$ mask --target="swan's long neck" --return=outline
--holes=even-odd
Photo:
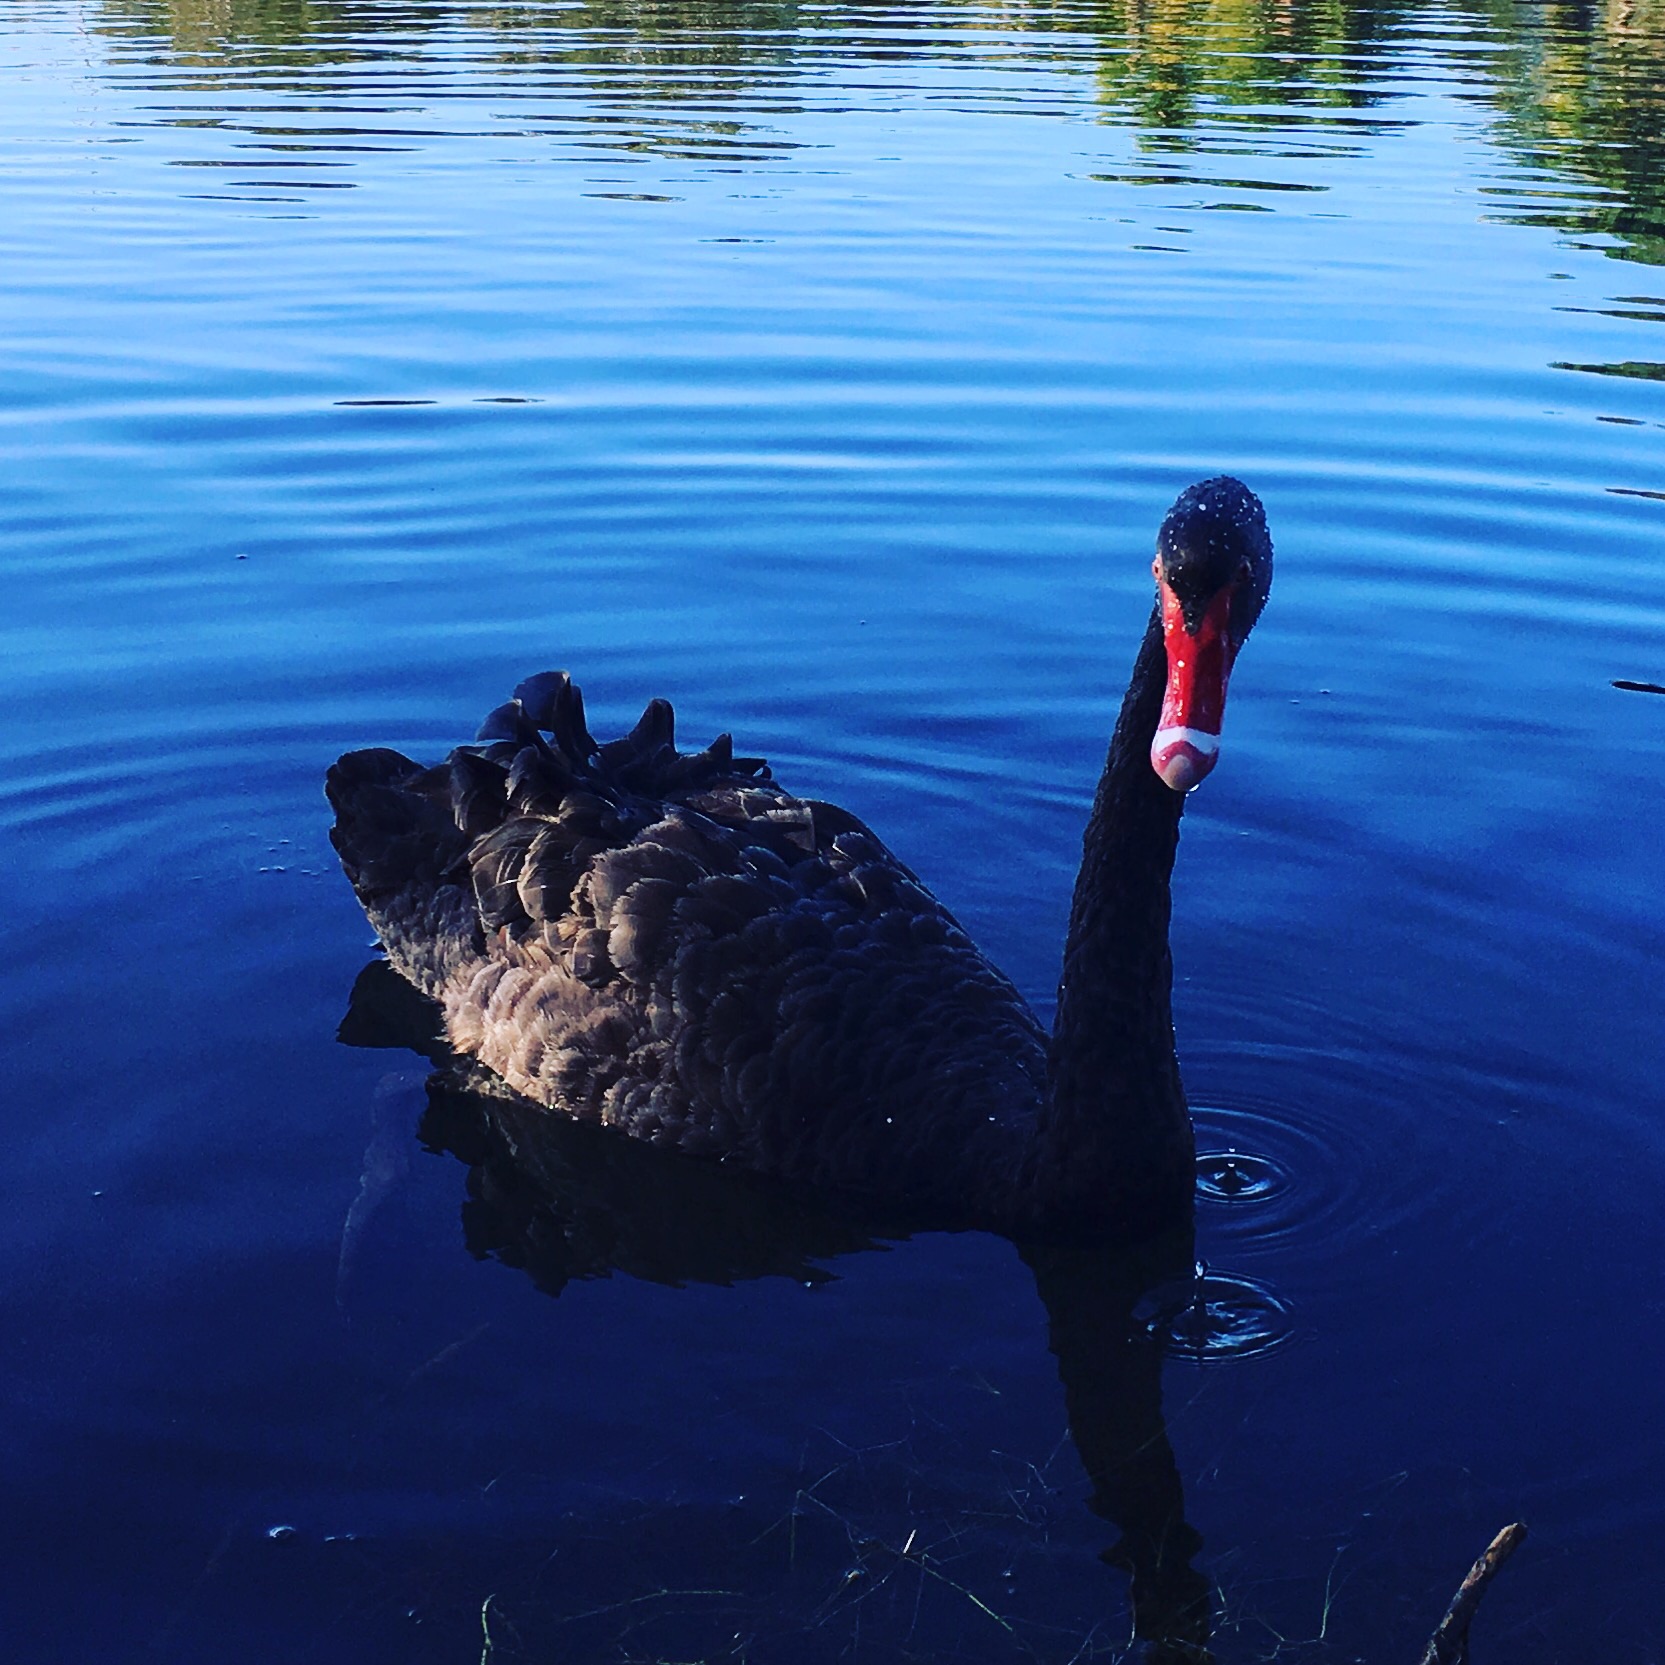
[[[1113,737],[1084,838],[1083,859],[1075,888],[1049,1063],[1049,1091],[1036,1136],[1035,1188],[1049,1209],[1082,1220],[1112,1220],[1136,1231],[1147,1215],[1152,1229],[1188,1218],[1193,1186],[1194,1146],[1174,1048],[1171,1007],[1170,884],[1184,799],[1160,781],[1148,759],[1161,708],[1167,667],[1159,614],[1153,613]]]

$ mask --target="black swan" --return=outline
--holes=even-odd
[[[441,1005],[449,1043],[551,1109],[923,1222],[982,1227],[1025,1241],[1134,1242],[1186,1220],[1192,1205],[1194,1150],[1171,1025],[1170,882],[1184,795],[1214,764],[1230,667],[1269,594],[1273,552],[1259,499],[1224,476],[1186,489],[1161,524],[1154,567],[1158,593],[1087,824],[1050,1040],[1022,997],[906,866],[853,814],[785,792],[760,759],[736,757],[727,734],[699,753],[676,752],[670,704],[654,699],[631,734],[598,747],[586,728],[581,693],[563,672],[534,675],[441,765],[425,768],[386,748],[347,753],[328,773],[335,850],[395,969]]]

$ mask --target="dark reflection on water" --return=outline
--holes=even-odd
[[[468,1251],[523,1271],[542,1292],[556,1297],[574,1280],[609,1277],[615,1271],[673,1287],[785,1276],[811,1287],[836,1275],[825,1262],[878,1246],[874,1230],[720,1165],[695,1163],[605,1130],[566,1120],[514,1095],[487,1072],[426,1041],[442,1028],[442,1016],[378,960],[360,973],[340,1036],[352,1045],[415,1047],[441,1065],[427,1080],[419,1136],[429,1150],[450,1153],[470,1168],[462,1220]],[[1090,1507],[1120,1533],[1101,1558],[1127,1573],[1133,1632],[1169,1665],[1206,1658],[1212,1625],[1210,1581],[1192,1565],[1202,1540],[1185,1519],[1183,1487],[1161,1413],[1163,1353],[1223,1357],[1244,1349],[1253,1320],[1243,1318],[1244,1287],[1192,1275],[1193,1234],[1185,1230],[1131,1253],[1029,1247],[1022,1257],[1034,1275],[1063,1389],[1069,1432],[1092,1487]],[[852,1535],[853,1564],[826,1600],[836,1607],[894,1606],[894,1597],[874,1603],[875,1589],[896,1582],[915,1603],[908,1643],[927,1657],[941,1642],[921,1620],[925,1586],[933,1581],[1002,1628],[1025,1651],[1057,1629],[1016,1613],[1004,1617],[955,1576],[966,1547],[924,1545],[915,1526],[900,1544]],[[592,1658],[621,1646],[686,1648],[686,1611],[643,1623],[628,1611],[642,1592],[625,1590],[617,1608],[590,1595],[589,1627],[570,1629],[565,1640]],[[723,1592],[720,1623],[755,1623],[772,1598],[768,1588]],[[517,1605],[570,1623],[563,1601],[545,1591],[500,1601],[500,1617],[511,1624]],[[360,1200],[374,1202],[388,1167],[372,1146]],[[804,1501],[842,1525],[818,1482],[794,1501],[792,1531]],[[726,1638],[752,1656],[767,1657],[767,1642],[742,1630]],[[819,1656],[811,1637],[800,1634],[785,1657]],[[349,1265],[357,1222],[350,1215],[342,1266]],[[1005,1532],[1029,1524],[1021,1505]],[[965,1520],[960,1533],[975,1537],[978,1524]],[[401,1144],[408,1129],[386,1129]]]
[[[204,1660],[1118,1659],[1141,1630],[1225,1661],[1415,1659],[1464,1565],[1509,1517],[1534,1531],[1480,1613],[1475,1650],[1527,1664],[1659,1656],[1661,1217],[1662,704],[1613,687],[1665,678],[1661,127],[1665,21],[1658,5],[649,5],[15,0],[0,10],[0,898],[7,1075],[0,1629],[19,1658]],[[1161,1269],[1032,1260],[986,1237],[887,1234],[545,1127],[398,1055],[333,1041],[367,931],[328,849],[320,772],[346,748],[383,743],[430,757],[530,669],[569,664],[604,729],[630,723],[651,693],[875,824],[1039,1006],[1050,998],[1087,797],[1148,600],[1149,535],[1182,484],[1225,468],[1262,491],[1279,545],[1278,593],[1234,681],[1225,757],[1187,813],[1173,925],[1179,1047],[1205,1153],[1197,1242]]]

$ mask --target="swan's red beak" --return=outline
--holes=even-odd
[[[1235,651],[1228,632],[1234,585],[1229,584],[1210,601],[1194,634],[1187,628],[1181,604],[1167,583],[1158,578],[1167,660],[1167,678],[1163,707],[1151,750],[1152,767],[1168,787],[1177,792],[1189,792],[1212,770],[1218,753],[1227,688]]]

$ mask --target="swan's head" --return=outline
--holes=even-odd
[[[1211,770],[1218,755],[1227,687],[1235,657],[1265,604],[1271,585],[1273,554],[1262,505],[1254,493],[1236,479],[1223,476],[1192,485],[1178,498],[1159,529],[1154,567],[1167,659],[1165,696],[1151,751],[1152,766],[1165,784],[1178,793],[1189,791]]]

